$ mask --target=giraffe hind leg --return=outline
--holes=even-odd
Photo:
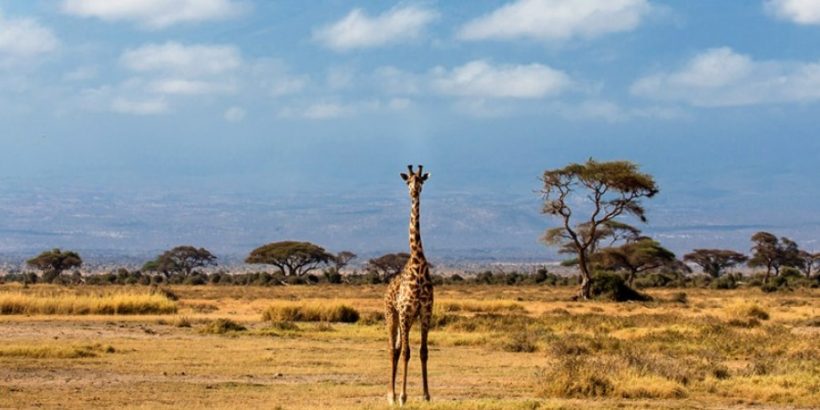
[[[428,350],[428,333],[430,328],[432,315],[432,305],[429,307],[425,306],[421,316],[420,331],[421,335],[420,342],[420,357],[422,373],[423,389],[423,397],[425,401],[430,401],[430,395],[428,385],[428,374],[427,370]]]

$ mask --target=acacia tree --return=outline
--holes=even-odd
[[[684,261],[694,263],[700,266],[704,272],[715,278],[719,277],[724,269],[733,267],[746,261],[747,257],[740,253],[731,250],[709,249],[696,249],[684,256]]]
[[[547,240],[547,244],[562,246],[569,244],[578,258],[578,266],[581,272],[580,297],[586,299],[591,297],[590,252],[600,239],[599,229],[622,215],[631,215],[646,223],[645,210],[641,203],[641,198],[651,198],[660,191],[651,175],[639,172],[637,164],[627,161],[597,162],[590,158],[585,164],[573,163],[563,168],[545,171],[542,177],[543,186],[542,191],[545,203],[542,212],[562,219],[563,226],[548,230],[544,236]],[[592,209],[590,214],[578,223],[573,220],[574,211],[579,211],[576,200],[580,197],[587,199]]]
[[[629,242],[617,247],[610,247],[604,248],[594,254],[592,259],[604,269],[615,270],[623,270],[627,271],[627,283],[631,286],[637,274],[664,266],[672,266],[676,260],[675,254],[662,246],[656,241],[647,237],[642,237],[637,240]]]
[[[779,276],[781,267],[788,266],[799,268],[804,268],[804,260],[800,255],[800,251],[798,245],[789,238],[783,237],[779,239],[773,234],[766,232],[757,232],[751,238],[753,245],[751,249],[752,253],[752,257],[748,260],[748,266],[753,267],[766,267],[766,273],[763,280],[766,284],[773,271],[775,276]]]
[[[386,281],[398,274],[403,270],[411,255],[403,252],[401,253],[391,253],[383,255],[379,257],[368,260],[366,267],[367,271],[375,272]]]
[[[46,282],[50,282],[61,274],[65,270],[82,266],[82,260],[78,253],[71,251],[64,251],[56,248],[49,251],[45,251],[37,256],[26,261],[26,265],[43,271],[43,278]]]
[[[167,278],[172,273],[182,274],[186,277],[190,276],[193,270],[197,268],[217,265],[217,257],[205,248],[198,248],[187,246],[178,246],[170,250],[166,251],[153,260],[145,263],[142,270],[149,271],[162,272]]]
[[[811,278],[813,270],[816,265],[820,265],[820,253],[812,253],[805,251],[800,250],[798,256],[801,260],[801,264],[803,272],[805,273],[807,278]]]
[[[266,244],[252,251],[244,262],[251,264],[266,264],[276,266],[287,276],[302,276],[322,266],[334,262],[334,255],[327,252],[324,248],[309,242],[287,241],[283,241]]]
[[[332,263],[334,268],[337,273],[341,271],[345,267],[354,259],[358,256],[354,253],[349,251],[343,251],[336,254],[333,258]]]

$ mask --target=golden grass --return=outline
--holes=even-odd
[[[269,306],[262,314],[262,320],[266,321],[281,322],[331,322],[354,323],[358,321],[360,316],[359,312],[355,309],[345,304],[330,302],[326,303],[308,302],[299,303],[287,302],[280,302]]]
[[[0,347],[0,357],[11,357],[41,359],[65,359],[80,358],[97,357],[99,353],[112,353],[116,350],[111,346],[103,346],[99,344],[93,345],[80,345],[76,346],[64,345],[6,346]]]
[[[0,314],[5,315],[91,315],[95,314],[110,315],[161,314],[175,313],[177,309],[176,303],[159,294],[154,294],[147,292],[136,293],[126,292],[108,292],[101,294],[68,294],[64,293],[52,294],[39,294],[16,292],[1,292],[0,297]]]
[[[466,312],[471,313],[522,313],[527,311],[520,303],[505,301],[464,300],[455,300],[445,299],[434,302],[434,314]]]
[[[408,385],[409,409],[451,409],[770,408],[820,408],[820,345],[816,344],[820,329],[815,323],[820,306],[820,290],[799,289],[787,294],[765,294],[755,289],[720,290],[686,289],[688,303],[669,302],[680,289],[648,289],[656,302],[626,303],[570,301],[575,289],[543,286],[456,286],[436,287],[437,303],[442,307],[430,336],[430,381],[433,403],[421,403],[417,325],[411,334],[412,355]],[[0,407],[129,408],[272,408],[387,409],[385,396],[389,367],[386,332],[381,314],[384,286],[318,286],[274,287],[172,286],[171,290],[179,296],[180,316],[80,316],[16,315],[0,317],[0,331],[7,354],[0,356],[5,382],[0,387]],[[0,293],[7,289],[28,294],[98,294],[112,287],[57,288],[38,285],[25,289],[0,287]],[[343,305],[362,313],[356,325],[331,323],[315,310],[335,311]],[[115,355],[91,349],[96,357],[67,359],[71,354],[56,353],[59,349],[98,344],[117,346]],[[199,332],[220,317],[249,328],[245,331],[227,331],[229,339]],[[315,323],[295,323],[290,320],[301,315],[317,318]],[[754,326],[733,325],[732,320],[757,321]],[[219,308],[211,312],[192,307],[202,304]],[[129,293],[146,288],[116,287]],[[282,312],[283,321],[272,318]]]

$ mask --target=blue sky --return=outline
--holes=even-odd
[[[609,0],[427,1],[385,2],[301,1],[204,0],[93,0],[21,1],[0,0],[0,191],[8,198],[0,229],[18,230],[29,192],[39,192],[45,202],[70,196],[111,195],[140,198],[162,193],[185,194],[208,202],[223,198],[289,198],[291,207],[310,207],[343,194],[351,197],[345,206],[367,208],[382,195],[392,198],[405,192],[397,175],[407,163],[424,163],[434,175],[427,189],[434,212],[449,196],[467,194],[476,211],[447,217],[450,225],[509,224],[502,207],[505,199],[529,201],[537,213],[537,177],[543,170],[588,158],[634,160],[659,179],[661,194],[649,204],[651,222],[661,233],[687,228],[689,233],[667,235],[671,246],[682,252],[692,245],[692,235],[708,244],[745,249],[748,226],[759,226],[793,236],[810,248],[817,248],[820,144],[817,121],[820,111],[820,0],[700,1]],[[215,222],[240,232],[260,227],[227,209],[185,220],[193,227]],[[121,248],[131,245],[147,249],[197,239],[170,232],[156,240],[123,228]],[[305,226],[287,231],[288,235],[306,237],[342,248],[350,238],[337,234],[315,235]],[[534,252],[538,245],[530,235],[551,224],[545,218],[509,239]],[[739,227],[735,234],[699,236],[691,226]],[[68,214],[52,213],[54,224],[79,224],[72,215],[82,214],[83,199]],[[495,230],[472,230],[470,243],[494,243]],[[41,245],[82,246],[83,238],[55,236]],[[32,241],[5,238],[0,251],[17,249]],[[434,248],[457,248],[456,228]],[[219,249],[235,249],[214,237],[201,240]],[[389,248],[403,246],[401,224],[397,229]],[[379,212],[404,217],[405,209],[385,207]],[[319,223],[343,224],[331,213]],[[359,247],[376,246],[359,238]],[[483,212],[495,217],[475,220]]]

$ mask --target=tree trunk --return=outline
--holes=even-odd
[[[591,286],[592,284],[591,277],[587,263],[585,252],[581,251],[583,252],[579,252],[579,265],[581,272],[581,285],[580,289],[579,298],[586,300],[591,299]]]
[[[636,275],[636,271],[632,270],[631,269],[628,275],[626,281],[628,286],[631,287],[633,286],[633,282]]]

